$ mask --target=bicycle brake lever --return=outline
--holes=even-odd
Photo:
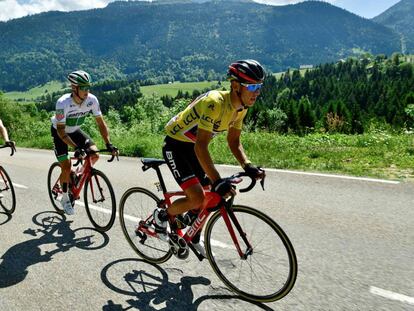
[[[263,192],[265,190],[264,186],[265,180],[265,176],[261,179],[260,184],[261,185]]]
[[[265,190],[264,186],[266,174],[265,175],[265,170],[260,167],[257,168],[263,173],[263,177],[261,178],[260,183],[261,186],[263,191]]]
[[[79,158],[78,157],[78,161],[72,166],[78,166],[79,164],[83,164],[83,159]]]

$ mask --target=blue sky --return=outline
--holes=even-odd
[[[5,21],[9,19],[21,17],[29,14],[33,14],[53,10],[65,11],[82,10],[94,8],[101,8],[106,6],[109,2],[113,2],[115,0],[0,0],[0,21]],[[359,15],[367,18],[371,18],[381,13],[399,1],[400,0],[325,0],[325,1]],[[254,0],[257,2],[275,5],[284,5],[297,3],[304,0]]]

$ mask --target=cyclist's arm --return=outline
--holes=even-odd
[[[218,172],[215,167],[209,152],[208,147],[212,137],[212,133],[208,131],[199,128],[197,131],[197,138],[194,149],[201,166],[206,174],[210,178],[213,183],[221,178]]]
[[[99,129],[101,135],[106,145],[110,143],[109,131],[106,123],[104,120],[102,115],[98,116],[96,116],[95,119]]]
[[[62,141],[66,143],[68,145],[74,148],[78,147],[75,144],[70,137],[66,132],[65,130],[66,124],[64,123],[57,123],[57,132]]]
[[[248,163],[250,163],[246,155],[243,147],[240,140],[241,130],[233,127],[230,127],[228,131],[227,137],[227,141],[229,146],[232,153],[243,168]]]
[[[9,139],[8,133],[6,128],[3,124],[2,120],[0,120],[0,131],[2,136],[6,142],[10,140]]]

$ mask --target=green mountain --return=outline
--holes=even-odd
[[[171,80],[190,81],[222,78],[229,62],[240,58],[253,58],[262,62],[268,70],[280,71],[303,64],[317,64],[337,60],[347,56],[365,52],[390,54],[400,49],[399,36],[388,28],[326,3],[314,1],[304,2],[296,5],[278,6],[263,5],[249,1],[167,1],[158,2],[115,2],[102,9],[71,12],[48,12],[0,23],[0,74],[0,90],[23,90],[53,80],[64,80],[66,74],[75,69],[81,68],[92,73],[95,79],[138,79],[164,83]]]
[[[414,53],[414,0],[402,0],[378,16],[372,19],[376,22],[389,27],[399,33],[401,40],[402,51],[407,54]]]

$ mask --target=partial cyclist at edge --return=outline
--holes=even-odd
[[[10,140],[9,137],[7,129],[4,125],[1,119],[0,120],[0,132],[1,138],[2,136],[5,142],[5,145],[13,149],[15,149],[15,142]]]
[[[198,212],[203,205],[205,198],[204,187],[211,185],[211,190],[224,197],[235,192],[230,181],[222,179],[213,162],[208,147],[213,137],[220,132],[227,131],[227,142],[232,153],[246,173],[257,179],[264,177],[264,171],[253,165],[246,155],[240,140],[243,121],[247,113],[247,109],[254,105],[259,95],[266,74],[260,63],[254,60],[247,59],[234,62],[228,67],[227,78],[231,84],[231,91],[221,91],[213,90],[201,95],[197,98],[182,111],[172,118],[165,127],[167,134],[162,148],[163,156],[176,181],[187,196],[176,200],[168,209],[157,208],[154,212],[155,228],[163,240],[168,241],[167,226],[169,217],[179,215],[187,212],[181,219],[185,225],[189,225],[196,219]],[[192,245],[206,258],[204,247],[199,234],[193,238]]]
[[[68,150],[68,146],[75,148],[75,156],[83,155],[83,151],[92,152],[91,157],[92,163],[96,163],[99,158],[98,154],[93,152],[98,150],[92,139],[83,131],[80,128],[88,114],[92,113],[95,117],[96,122],[107,149],[111,151],[112,155],[118,155],[118,149],[111,144],[108,128],[104,120],[97,97],[90,93],[91,83],[91,77],[86,71],[78,70],[69,74],[67,77],[71,85],[71,93],[64,94],[57,101],[55,114],[51,119],[52,124],[51,129],[51,133],[54,144],[54,152],[60,164],[61,168],[60,182],[63,192],[61,201],[62,207],[67,215],[74,215],[74,209],[71,203],[68,193],[68,187],[70,180],[71,166],[71,162]]]

